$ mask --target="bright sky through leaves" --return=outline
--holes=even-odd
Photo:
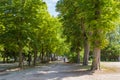
[[[55,7],[58,0],[42,0],[46,2],[48,7],[48,11],[49,11],[51,15],[56,16],[57,16],[58,13],[55,11]]]

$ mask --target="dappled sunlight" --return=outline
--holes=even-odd
[[[15,69],[11,69],[5,70],[9,72],[9,71],[13,71],[12,72],[20,70],[20,68],[13,68]]]
[[[49,80],[59,80],[57,76],[56,78],[48,79]]]
[[[20,79],[25,80],[69,80],[67,79],[72,80],[114,80],[112,79],[120,80],[117,78],[120,78],[120,72],[116,73],[108,73],[104,72],[104,70],[95,71],[91,71],[89,70],[90,66],[82,66],[78,64],[64,63],[54,63],[50,65],[45,65],[33,68],[29,68],[25,70],[17,71],[16,70],[14,74],[14,71],[13,74],[10,70],[9,72],[8,70],[9,74],[8,73],[0,74],[0,76],[1,74],[0,79],[13,80],[22,80]],[[112,64],[110,64],[105,62],[105,63],[103,62],[102,64],[104,63],[104,64],[106,63],[104,66],[108,66],[111,65],[112,67]],[[11,76],[10,78],[7,76]],[[109,77],[106,77],[107,76]]]
[[[38,73],[49,74],[54,73],[58,73],[58,71],[38,71]]]

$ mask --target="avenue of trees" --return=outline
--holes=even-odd
[[[95,70],[100,69],[100,59],[104,61],[117,61],[120,54],[120,1],[118,0],[60,0],[57,2],[56,9],[59,13],[58,17],[54,17],[49,14],[46,3],[42,0],[0,0],[0,59],[4,62],[8,62],[10,58],[11,59],[14,59],[14,62],[19,62],[19,67],[23,68],[24,62],[24,61],[28,61],[29,62],[29,66],[32,65],[36,65],[39,63],[48,62],[51,60],[55,60],[56,56],[58,55],[62,55],[68,57],[74,62],[78,63],[83,62],[81,63],[85,66],[89,64],[90,63],[88,61],[91,55],[92,59],[92,63],[91,70]]]
[[[57,18],[50,16],[50,15],[47,10],[47,6],[46,3],[41,0],[1,0],[0,3],[0,53],[2,54],[0,54],[3,59],[4,63],[5,62],[10,58],[14,58],[15,61],[19,61],[19,66],[22,67],[23,67],[23,63],[24,59],[26,59],[31,61],[31,57],[33,57],[33,65],[36,65],[37,62],[36,61],[44,62],[48,61],[51,57],[55,57],[51,55],[56,53],[59,54],[64,53],[67,49],[66,43],[65,45],[64,42],[64,36],[61,36],[62,32],[61,24]],[[38,60],[39,59],[41,60]]]
[[[83,65],[88,65],[88,60],[90,49],[93,53],[93,58],[91,70],[101,69],[100,68],[100,60],[101,50],[109,44],[108,40],[106,36],[108,35],[112,35],[109,33],[116,28],[115,27],[119,25],[120,13],[120,1],[118,0],[74,0],[59,0],[56,7],[57,7],[57,11],[60,13],[59,16],[60,17],[62,22],[63,22],[64,32],[62,32],[66,35],[67,39],[67,42],[71,43],[72,47],[71,46],[71,51],[76,52],[77,54],[78,59],[77,61],[79,64],[80,60],[80,53],[82,49],[83,48],[84,48],[84,52]],[[119,44],[120,46],[120,43],[118,43]],[[114,46],[116,46],[115,44]],[[119,49],[118,47],[117,49]],[[104,53],[103,55],[105,55]],[[110,36],[109,37],[110,39]]]

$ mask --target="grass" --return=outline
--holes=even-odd
[[[117,69],[113,67],[108,67],[101,65],[102,70],[107,73],[113,73],[117,72]]]

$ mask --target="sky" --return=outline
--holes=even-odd
[[[58,0],[42,0],[45,1],[47,3],[48,9],[48,10],[52,16],[57,16],[58,13],[55,11],[55,7]]]

